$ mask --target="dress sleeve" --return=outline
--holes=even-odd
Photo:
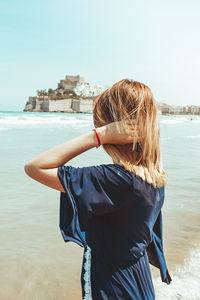
[[[112,168],[107,165],[103,165],[79,168],[64,165],[59,167],[58,168],[58,176],[65,191],[65,193],[61,192],[60,199],[60,226],[61,232],[65,241],[69,241],[69,240],[77,242],[79,245],[84,244],[84,232],[88,222],[93,216],[111,213],[120,209],[123,204],[123,199],[122,195],[127,192],[128,184],[128,180],[130,189],[130,179],[119,172],[117,172]]]
[[[164,255],[163,245],[162,228],[162,213],[161,210],[154,225],[152,233],[152,241],[147,248],[147,252],[149,260],[150,263],[154,266],[160,269],[161,278],[163,282],[168,283],[169,285],[172,280],[168,271]]]

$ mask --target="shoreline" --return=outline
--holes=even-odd
[[[82,294],[81,289],[81,271],[83,251],[78,245],[71,243],[65,247],[61,242],[59,249],[49,249],[48,256],[45,250],[35,255],[20,257],[9,257],[5,254],[2,254],[0,258],[3,270],[7,269],[9,264],[5,263],[9,260],[13,276],[10,277],[10,282],[11,288],[3,290],[1,293],[2,299],[37,299],[45,300],[48,298],[53,300],[55,296],[60,299],[67,299],[71,300],[80,299]],[[173,270],[167,265],[169,273],[173,281],[168,285],[162,281],[160,274],[160,270],[150,264],[151,275],[156,296],[159,299],[176,299],[177,292],[182,298],[188,291],[180,288],[184,282],[187,282],[189,273],[193,274],[193,269],[191,269],[192,259],[192,248],[191,251],[191,255],[187,258],[185,260],[183,264],[178,266]],[[175,298],[167,298],[158,297],[165,295],[166,292]],[[6,277],[3,281],[5,287],[7,284]],[[51,263],[49,264],[51,256]],[[191,282],[193,279],[191,276]]]
[[[80,111],[70,111],[72,110],[66,111],[62,111],[64,110],[58,111],[49,111],[35,110],[30,111],[18,110],[0,110],[1,113],[38,113],[60,113],[65,114],[63,113],[70,114],[88,114],[92,115],[92,112]],[[174,117],[186,116],[191,117],[200,117],[200,114],[159,114],[159,116]]]
[[[55,111],[44,111],[40,110],[24,111],[25,110],[21,111],[25,113],[34,112],[51,113],[68,113],[72,114],[76,113],[85,114],[93,114],[93,112],[91,111],[74,111],[71,109],[69,110],[67,110],[63,111],[65,110]],[[159,116],[166,116],[168,117],[175,116],[173,117],[184,116],[194,117],[199,116],[200,118],[200,114],[195,114],[189,113],[183,114],[185,113],[176,114],[158,113]]]

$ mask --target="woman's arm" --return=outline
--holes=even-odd
[[[62,165],[69,161],[73,158],[90,149],[97,146],[98,142],[94,131],[85,134],[71,140],[62,144],[56,146],[40,154],[27,163],[24,167],[26,174],[35,180],[54,189],[65,192],[61,184],[57,174],[57,168]],[[125,143],[130,143],[133,138],[133,133],[128,131],[121,127],[119,127],[120,122],[118,122],[118,126],[116,126],[116,123],[111,123],[105,126],[98,128],[97,131],[100,137],[101,144],[110,143],[118,143],[116,144]]]
[[[96,132],[92,131],[88,133],[80,136],[62,144],[56,146],[40,154],[24,165],[24,169],[27,175],[43,184],[60,191],[65,192],[61,184],[57,174],[57,168],[82,153],[92,148],[97,146],[98,143],[96,137],[95,133]]]

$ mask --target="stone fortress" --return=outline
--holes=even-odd
[[[37,91],[37,96],[30,96],[27,102],[23,111],[40,112],[55,112],[88,113],[92,113],[92,106],[94,97],[101,93],[105,88],[95,85],[90,84],[85,78],[78,75],[76,76],[66,75],[65,79],[60,81],[56,90],[49,89],[47,93],[46,90]]]
[[[60,81],[58,85],[56,90],[50,89],[48,91],[44,90],[37,91],[37,96],[30,96],[27,102],[23,111],[38,112],[56,112],[79,113],[92,113],[93,98],[99,94],[107,88],[94,85],[89,83],[85,78],[78,75],[76,76],[66,75],[65,79]],[[167,103],[157,102],[159,114],[168,115],[200,115],[200,106],[190,105],[183,106],[171,105],[165,104]]]

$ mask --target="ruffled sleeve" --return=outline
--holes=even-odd
[[[64,241],[73,241],[82,246],[86,245],[85,236],[85,232],[89,220],[95,215],[106,214],[118,210],[123,204],[123,200],[121,196],[123,193],[127,193],[127,188],[130,184],[128,176],[124,176],[119,173],[116,177],[116,172],[108,165],[103,165],[79,168],[64,165],[59,167],[58,168],[58,176],[65,191],[65,193],[61,192],[60,197],[60,228]]]

